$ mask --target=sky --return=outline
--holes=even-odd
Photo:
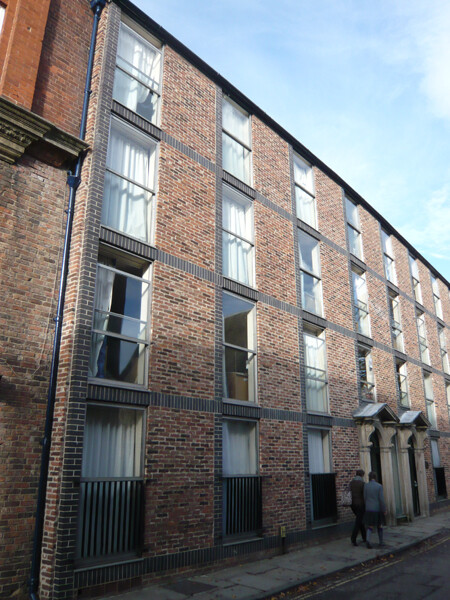
[[[443,0],[133,0],[136,5],[217,71],[331,168],[383,216],[450,282],[450,1]]]

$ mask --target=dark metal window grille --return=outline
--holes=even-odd
[[[445,471],[444,467],[435,467],[434,471],[435,471],[436,486],[437,498],[447,498],[446,482],[445,477]]]
[[[137,554],[142,548],[142,540],[144,508],[144,488],[143,481],[130,478],[123,479],[109,478],[96,479],[98,480],[82,481],[80,487],[79,559],[90,559],[122,554]]]
[[[262,500],[261,477],[257,476],[238,476],[236,477],[223,477],[223,484],[224,535],[227,537],[238,536],[243,536],[253,534],[260,534],[262,529]]]
[[[321,473],[319,474],[311,474],[312,506],[312,515],[313,521],[319,521],[324,519],[335,520],[337,516],[336,484],[335,481],[336,477],[335,473]]]

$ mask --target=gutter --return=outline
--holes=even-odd
[[[67,184],[70,189],[69,195],[62,261],[54,339],[53,346],[44,435],[42,442],[41,462],[32,553],[29,586],[29,596],[31,600],[39,600],[38,594],[40,567],[42,548],[43,529],[45,514],[46,496],[55,400],[56,394],[65,297],[68,274],[70,247],[74,212],[76,192],[81,180],[80,174],[85,154],[80,152],[77,159],[74,171],[68,173]],[[94,15],[87,68],[79,138],[85,140],[88,107],[91,91],[90,87],[98,25],[106,0],[91,0],[90,5]]]

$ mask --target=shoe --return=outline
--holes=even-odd
[[[358,546],[357,542],[355,541],[350,542],[352,543],[352,545],[356,547],[357,546]]]
[[[370,543],[366,541],[366,546],[368,549],[372,549],[373,547]]]

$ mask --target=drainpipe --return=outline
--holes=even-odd
[[[42,449],[34,534],[29,586],[31,600],[38,600],[38,592],[46,498],[46,490],[47,484],[54,410],[57,382],[65,296],[67,281],[71,238],[76,192],[81,180],[80,176],[84,154],[79,154],[73,172],[68,173],[67,184],[70,188],[63,251],[60,281],[53,347],[49,387],[48,391],[46,417]],[[88,105],[91,92],[90,86],[98,25],[106,0],[91,0],[90,5],[94,15],[85,84],[84,97],[79,136],[81,140],[85,139]]]

